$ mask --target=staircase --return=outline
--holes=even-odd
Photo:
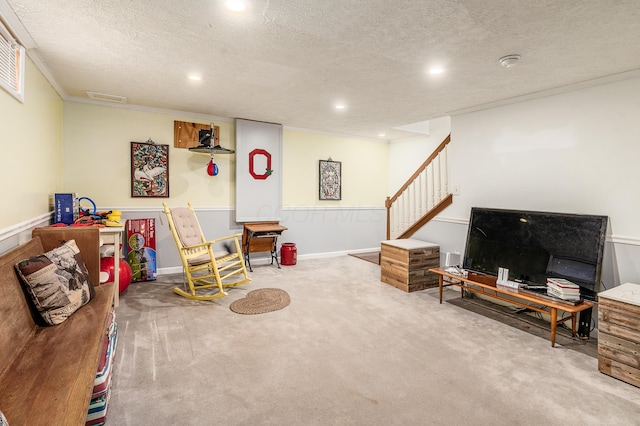
[[[447,154],[447,146],[450,141],[450,135],[448,135],[435,150],[398,191],[391,197],[387,197],[385,204],[387,211],[387,227],[386,234],[387,240],[408,238],[452,203],[453,197],[449,190],[448,179]]]

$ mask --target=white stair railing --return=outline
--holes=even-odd
[[[450,136],[447,136],[431,155],[407,181],[393,197],[388,197],[385,204],[387,208],[387,239],[406,238],[408,233],[412,234],[416,229],[411,229],[423,226],[429,218],[434,209],[442,209],[451,203],[451,196],[448,185],[447,145],[450,141]]]

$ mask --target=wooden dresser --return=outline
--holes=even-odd
[[[627,283],[598,294],[599,305],[598,310],[598,367],[600,372],[640,387],[640,285]]]
[[[440,259],[439,246],[435,244],[411,239],[400,239],[396,240],[381,241],[381,255],[380,259],[381,273],[381,281],[391,285],[406,292],[412,292],[438,286],[438,275],[428,271],[429,268],[439,268]]]

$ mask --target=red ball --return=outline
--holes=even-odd
[[[119,266],[119,293],[125,292],[132,280],[132,271],[130,266],[127,261],[120,257]],[[100,260],[101,284],[104,283],[114,282],[114,257],[102,257]],[[103,273],[108,274],[108,278],[104,282],[102,277]]]

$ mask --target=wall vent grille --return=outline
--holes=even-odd
[[[24,82],[25,52],[24,47],[19,44],[14,38],[9,29],[0,20],[0,86],[23,103],[24,97]]]
[[[124,104],[127,103],[127,98],[123,96],[107,94],[90,91],[87,91],[87,96],[92,99],[107,102]]]

